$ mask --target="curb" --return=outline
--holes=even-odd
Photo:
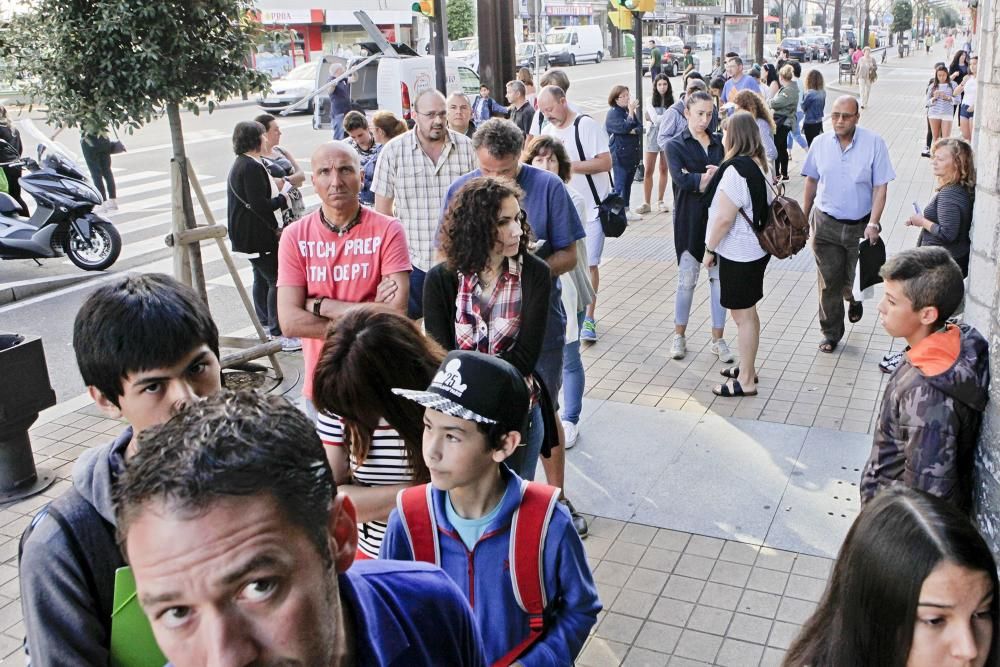
[[[91,273],[72,274],[0,284],[0,306],[43,294],[68,286],[98,278],[106,274],[102,272]]]

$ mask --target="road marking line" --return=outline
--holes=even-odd
[[[184,144],[186,146],[220,140],[220,139],[231,140],[232,135],[228,133],[216,133],[211,135],[195,139],[185,140]],[[129,149],[126,154],[131,155],[168,149],[172,149],[172,143],[165,143],[134,149]],[[282,128],[288,128],[306,126],[311,126],[312,120],[293,123],[282,123]]]

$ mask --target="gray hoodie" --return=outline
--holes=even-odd
[[[74,529],[70,535],[51,515],[48,506],[39,511],[23,537],[19,568],[22,610],[27,634],[25,648],[30,654],[28,664],[43,667],[54,665],[80,665],[101,666],[109,664],[110,633],[114,575],[116,569],[126,564],[114,541],[115,519],[112,501],[112,484],[123,461],[124,451],[133,435],[130,426],[113,442],[84,452],[73,467],[73,488],[51,504]]]

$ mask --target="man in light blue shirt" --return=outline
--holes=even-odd
[[[888,183],[895,178],[886,143],[876,134],[857,125],[860,117],[858,102],[853,96],[842,96],[835,101],[831,115],[834,133],[822,135],[813,142],[801,172],[806,178],[804,193],[804,211],[811,223],[814,254],[816,258],[820,291],[819,316],[823,339],[818,349],[829,353],[835,349],[844,335],[844,300],[850,303],[847,314],[852,323],[860,320],[863,313],[862,302],[854,300],[852,290],[859,255],[858,242],[863,237],[873,244],[878,242],[881,229],[880,220],[886,201]]]
[[[737,92],[741,90],[750,90],[756,93],[760,92],[756,81],[743,73],[744,68],[742,59],[736,55],[727,60],[725,66],[726,72],[729,78],[726,82],[721,97],[723,104],[730,103]]]

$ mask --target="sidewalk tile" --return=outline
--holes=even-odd
[[[726,584],[741,587],[745,586],[751,570],[751,566],[724,561],[717,561],[713,570],[709,578],[711,582]]]
[[[653,546],[647,548],[639,562],[640,567],[650,569],[669,574],[673,571],[675,566],[681,555],[677,552],[664,549],[660,549]]]
[[[626,582],[625,588],[635,590],[651,593],[654,595],[659,595],[665,585],[668,578],[668,574],[664,572],[640,567],[637,567]]]
[[[673,571],[675,574],[698,579],[707,580],[717,562],[712,559],[685,553],[675,566]]]
[[[776,620],[798,624],[804,624],[813,613],[817,607],[816,603],[804,600],[797,599],[790,597],[784,597],[781,600],[776,616]]]
[[[738,610],[743,613],[770,618],[775,618],[780,603],[782,599],[779,595],[750,590],[746,590],[743,594],[738,606]]]
[[[726,636],[737,639],[762,644],[766,642],[771,629],[772,623],[771,619],[740,613],[736,613]]]
[[[618,536],[618,540],[638,545],[649,546],[657,532],[657,527],[649,526],[631,523],[627,523]]]
[[[665,596],[689,602],[694,602],[698,600],[704,587],[706,582],[702,580],[690,578],[674,574],[670,576],[662,594]]]
[[[784,591],[789,575],[787,572],[783,572],[776,570],[767,569],[761,566],[757,566],[752,568],[751,572],[746,585],[748,589],[769,593],[781,595]]]
[[[685,549],[685,554],[689,554],[714,559],[718,558],[722,550],[726,543],[724,540],[698,535],[693,535],[689,541]]]
[[[687,623],[688,628],[702,632],[718,635],[725,635],[728,627],[733,616],[732,612],[722,609],[707,606],[697,605],[694,609]]]
[[[603,560],[616,562],[634,566],[639,563],[646,549],[644,546],[621,541],[621,537],[610,546]]]
[[[613,667],[621,664],[629,648],[627,644],[608,640],[596,636],[590,638],[577,660],[578,664],[584,667]]]
[[[629,616],[641,618],[646,618],[649,614],[658,598],[656,594],[625,588],[620,592],[610,610],[613,612]]]
[[[658,623],[650,620],[645,622],[635,642],[636,646],[668,654],[673,652],[682,631],[680,627]]]
[[[655,604],[649,616],[649,620],[659,623],[682,627],[685,626],[694,608],[694,603],[667,597],[660,597]]]
[[[609,612],[601,622],[594,637],[620,642],[626,644],[631,644],[638,632],[641,626],[643,621],[640,619],[614,612]]]
[[[759,665],[764,650],[764,646],[727,638],[723,643],[722,647],[716,659],[716,664],[725,667],[755,667]]]
[[[623,667],[667,667],[671,656],[644,648],[633,647],[629,652],[625,659],[622,663]]]
[[[781,649],[787,649],[801,630],[801,626],[780,621],[775,621],[771,630],[770,635],[767,640],[767,645]]]
[[[712,663],[722,643],[722,637],[689,629],[685,629],[682,633],[674,652],[675,656]]]
[[[732,611],[736,610],[742,593],[742,589],[738,587],[712,582],[708,582],[705,586],[699,599],[699,604],[715,607]]]
[[[792,574],[789,578],[785,592],[786,596],[805,600],[815,602],[819,601],[825,588],[826,582],[820,579]]]

